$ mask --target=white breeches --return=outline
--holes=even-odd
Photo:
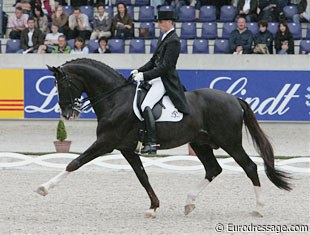
[[[148,82],[151,84],[151,87],[146,96],[141,106],[141,107],[142,113],[147,106],[148,106],[152,109],[157,102],[161,99],[166,92],[165,88],[162,82],[162,79],[159,77]]]

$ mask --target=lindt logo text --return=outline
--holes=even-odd
[[[229,85],[226,92],[239,97],[243,99],[248,102],[255,113],[262,115],[268,114],[271,115],[282,115],[288,112],[290,108],[288,105],[291,100],[300,96],[295,94],[301,85],[299,84],[285,84],[279,92],[273,96],[263,99],[256,97],[246,97],[247,93],[246,85],[248,81],[246,77],[242,77],[232,83],[232,78],[228,77],[219,77],[215,79],[210,83],[210,88],[218,89],[217,85],[224,81],[230,81]],[[222,84],[219,86],[223,87]]]

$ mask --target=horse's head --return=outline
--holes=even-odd
[[[73,118],[79,117],[78,116],[80,112],[80,103],[79,101],[82,93],[82,89],[81,84],[80,84],[76,81],[72,79],[74,77],[69,76],[67,72],[65,72],[64,68],[60,67],[51,67],[47,65],[48,69],[52,72],[53,72],[56,79],[55,83],[57,88],[59,101],[58,102],[61,110],[61,114],[64,118],[68,119]]]

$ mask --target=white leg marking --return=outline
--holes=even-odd
[[[194,210],[195,206],[195,201],[199,194],[210,182],[208,179],[205,179],[202,181],[188,193],[186,201],[185,210],[184,212],[186,216],[187,215]]]
[[[35,191],[39,194],[43,196],[46,196],[48,194],[48,190],[51,188],[53,188],[57,185],[64,179],[67,177],[70,172],[63,170],[65,171],[63,171],[51,179],[47,182],[39,186],[37,190]]]
[[[261,194],[261,187],[257,186],[254,186],[254,188],[256,199],[256,208],[254,212],[255,215],[261,217],[263,217],[262,210],[264,205],[262,201]]]
[[[146,212],[144,217],[147,218],[156,218],[156,214],[154,209],[148,209]]]

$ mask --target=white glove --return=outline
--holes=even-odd
[[[134,77],[134,79],[136,82],[140,82],[144,80],[144,77],[142,72],[138,72]]]
[[[135,69],[130,72],[130,76],[134,78],[138,73],[139,73],[137,69]]]

